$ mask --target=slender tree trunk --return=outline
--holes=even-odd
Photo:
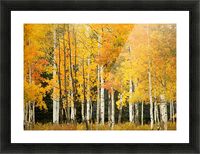
[[[59,100],[57,100],[56,105],[56,120],[57,118],[56,123],[59,124],[59,108],[60,110],[59,104]]]
[[[171,101],[170,103],[170,119],[168,119],[172,122],[174,121],[172,120],[173,118],[173,105]]]
[[[64,33],[63,34],[63,45],[64,59],[64,96],[67,110],[65,110],[66,120],[67,123],[69,123],[69,116],[67,115],[69,115],[68,111],[69,105],[68,100],[67,85],[67,77],[66,70],[67,72],[66,66],[67,62],[66,61],[66,55],[67,57],[66,52],[66,46],[65,42]],[[64,23],[64,27],[63,27],[65,33],[65,26],[65,25]]]
[[[32,129],[33,123],[33,102],[30,102],[29,105],[29,116],[28,129]]]
[[[109,97],[108,100],[108,123],[111,128],[111,94],[109,92],[108,97]]]
[[[156,124],[157,122],[157,126],[160,127],[159,113],[158,109],[158,105],[155,97],[154,108],[154,119]]]
[[[111,120],[112,126],[111,124],[112,129],[113,129],[115,122],[115,107],[114,94],[114,90],[111,86]]]
[[[74,98],[73,91],[70,92],[71,95],[71,99],[72,97],[71,102],[71,119],[74,124],[75,120],[75,111],[73,99]]]
[[[29,114],[29,127],[30,125],[29,129],[32,129],[32,127],[35,122],[35,102],[31,101],[29,101],[29,107],[28,108],[29,112],[28,110]],[[29,66],[29,84],[32,84],[32,67],[30,63]]]
[[[137,103],[135,103],[135,122],[138,126],[139,122],[139,104]]]
[[[159,114],[160,116],[159,111],[159,106],[160,105],[156,104],[156,115],[157,119],[156,117],[158,124],[159,125],[160,125],[160,121]]]
[[[90,107],[90,120],[92,120],[93,114],[93,104],[91,102]]]
[[[24,103],[24,129],[27,129],[28,115],[28,103]]]
[[[155,100],[154,105],[154,119],[155,125],[157,122],[157,108],[156,107],[157,105]]]
[[[28,124],[29,126],[29,103],[31,102],[28,102],[27,105],[27,115],[26,119],[27,117],[25,125],[26,129],[29,129]]]
[[[59,101],[56,95],[57,95],[55,91],[56,89],[55,85],[53,88],[53,123],[54,123],[58,124],[59,122]],[[57,78],[56,77],[56,67],[57,69],[56,64],[56,28],[54,28],[54,57],[53,72],[53,79]]]
[[[81,104],[81,113],[82,117],[82,121],[83,123],[85,118],[84,115],[84,99]]]
[[[29,108],[28,106],[29,112],[29,121],[28,119],[29,123],[30,124],[32,120],[32,109],[31,108],[32,102],[29,102]]]
[[[76,116],[77,117],[76,111],[77,109],[77,83],[76,85],[77,81],[77,61],[76,63],[77,59],[76,61],[77,55],[77,39],[76,32],[74,28],[74,27],[73,25],[73,29],[74,43],[74,78],[73,82],[74,88],[73,87],[74,91],[73,90],[74,94],[74,101],[75,115],[75,123],[77,120]]]
[[[33,124],[35,124],[35,102],[33,102],[32,106],[33,104],[33,116],[32,114],[33,118]]]
[[[129,122],[133,122],[133,103],[131,102],[132,94],[133,90],[132,92],[133,87],[132,84],[132,80],[130,80],[130,88],[129,92],[130,94],[129,107]]]
[[[104,124],[104,119],[105,121],[104,117],[105,119],[104,115],[105,116],[104,112],[105,114],[105,109],[104,94],[104,86],[103,88],[104,82],[104,77],[103,73],[104,69],[103,71],[103,66],[104,65],[100,66],[100,75],[101,87],[101,91],[100,89],[101,93],[100,98],[101,96],[100,101],[101,99],[100,103],[101,102],[100,114],[101,118],[101,124]],[[102,36],[103,34],[103,27],[102,29]],[[103,41],[102,42],[103,44]]]
[[[98,77],[97,82],[97,105],[96,116],[97,120],[96,118],[97,122],[98,125],[99,123],[99,121],[100,117],[99,119],[100,105],[100,69],[99,71],[100,67],[98,64],[97,69],[97,79]]]
[[[69,88],[68,93],[68,102],[67,115],[69,122],[70,124],[71,118],[71,91]],[[70,79],[70,75],[69,77],[69,85],[71,81]]]
[[[29,64],[29,84],[32,84],[32,73],[31,64]],[[33,102],[29,101],[29,124],[31,121],[31,103]]]
[[[159,114],[158,107],[157,100],[155,97],[154,108],[154,120],[158,131],[160,129],[160,125]]]
[[[90,102],[91,101],[87,100],[87,114],[86,118],[89,124],[90,116]]]
[[[135,105],[133,103],[132,108],[132,122],[135,123]]]
[[[150,120],[151,129],[153,129],[154,122],[153,113],[153,102],[151,102],[153,100],[150,100]]]
[[[172,122],[175,122],[175,114],[174,107],[174,103],[172,101]]]
[[[131,79],[131,77],[129,83],[130,81],[129,85],[130,83],[129,87],[129,91],[130,95],[129,100],[129,122],[131,122],[132,124],[133,120],[133,115],[134,117],[133,112],[134,114],[133,109],[133,104],[131,100],[132,99],[133,89],[133,83]],[[130,58],[131,56],[131,46],[129,46],[129,50]],[[130,65],[131,67],[131,58],[130,59],[129,57]]]
[[[159,96],[161,97],[160,109],[161,119],[161,129],[166,130],[167,130],[167,119],[168,121],[167,112],[167,104],[165,98],[165,96],[163,95]]]
[[[28,116],[24,118],[27,119],[25,121],[25,125],[26,129],[30,129],[33,127],[31,127],[33,123],[33,111],[32,104],[33,102],[32,101],[28,101],[27,106],[25,103],[25,109],[26,113],[25,111],[25,116]],[[29,78],[29,84],[32,84],[32,66],[30,62],[28,68],[29,74],[28,72]],[[28,40],[29,46],[31,44],[30,40]]]
[[[83,65],[82,65],[83,79],[83,86],[84,100],[84,110],[85,108],[84,113],[85,113],[84,118],[86,119],[84,119],[86,126],[86,130],[89,130],[89,126],[88,122],[86,118],[87,114],[86,98],[86,94],[85,87],[86,89],[85,76],[85,71],[84,62],[84,58],[82,59],[83,63],[82,61]]]
[[[90,76],[89,71],[90,59],[89,57],[87,61],[88,63],[88,70],[87,77],[88,75],[87,80],[87,120],[89,124],[90,118],[90,106],[91,102],[90,97]]]
[[[28,101],[27,106],[27,120],[26,124],[25,124],[27,129],[31,129],[29,128],[31,121],[31,101]],[[29,84],[33,83],[32,82],[32,73],[31,66],[29,63]]]
[[[70,118],[73,123],[75,122],[75,114],[74,103],[73,99],[74,101],[74,97],[73,90],[72,91],[73,87],[70,91],[69,89],[70,106],[71,107]],[[72,87],[72,79],[70,74],[69,79],[69,81],[71,84]],[[69,69],[70,71],[70,66]]]
[[[120,94],[120,105],[119,110],[118,123],[121,123],[122,111],[122,94]]]
[[[104,89],[103,84],[104,86],[103,72],[103,67],[102,65],[100,71],[101,79],[100,77],[101,81],[101,124],[104,124],[104,117],[105,107],[104,104],[105,106],[104,97]]]
[[[70,101],[71,100],[67,99],[67,105],[68,103],[67,112],[68,124],[70,121]],[[67,96],[68,94],[68,98],[70,98],[70,91],[68,91]]]
[[[76,103],[75,100],[74,96],[75,92],[74,81],[73,71],[72,58],[72,54],[71,43],[70,34],[69,23],[68,26],[68,40],[69,54],[69,63],[70,73],[71,83],[72,91],[71,95],[72,99],[71,110],[71,115],[72,113],[71,117],[74,119],[72,119],[74,123],[76,121],[75,116],[75,110],[74,106],[76,106],[75,103]]]
[[[68,124],[67,120],[68,120],[67,110],[66,106],[63,110],[64,110],[65,120],[67,121],[64,121]]]
[[[167,130],[168,115],[167,111],[167,107],[166,94],[166,87],[167,83],[166,74],[166,61],[164,57],[164,68],[162,69],[163,73],[164,87],[163,85],[164,91],[163,95],[160,96],[161,103],[160,104],[161,119],[161,123],[162,129]]]
[[[97,119],[97,124],[99,124],[100,114],[100,66],[98,63],[97,68],[97,103],[96,118],[97,118],[96,121]],[[98,56],[100,55],[101,43],[100,45],[101,39],[101,38],[102,37],[98,36]]]
[[[141,106],[141,125],[143,125],[143,118],[144,120],[143,115],[143,109],[144,103],[142,101]]]
[[[59,44],[58,45],[59,50],[58,61],[58,76],[59,90],[59,112],[61,115],[60,116],[60,120],[59,118],[60,122],[64,122],[61,120],[63,120],[62,109],[63,109],[62,96],[62,92],[61,83],[62,85],[61,80],[61,54],[60,43],[58,39]]]
[[[91,102],[90,104],[90,116],[89,120],[90,118],[90,123],[91,127],[90,127],[92,131],[93,119],[92,121],[93,111],[93,106]]]
[[[70,118],[73,123],[74,121],[74,108],[73,95],[72,87],[71,88],[69,91],[69,96],[70,110]],[[71,75],[69,75],[69,82],[71,86],[72,86],[72,83]],[[70,71],[70,67],[69,65],[69,69]]]
[[[153,117],[153,108],[152,93],[152,88],[151,73],[151,64],[150,55],[150,51],[149,51],[148,60],[148,74],[149,88],[149,93],[150,107],[150,115],[151,129],[153,129],[154,120]],[[148,42],[148,50],[151,50],[150,49],[149,34],[149,24],[148,27],[146,28],[148,28],[147,32]]]

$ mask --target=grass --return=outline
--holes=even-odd
[[[56,124],[48,123],[44,124],[40,123],[36,123],[32,128],[31,130],[86,130],[86,126],[83,123],[75,125],[76,124]],[[112,130],[151,130],[150,125],[144,124],[146,125],[136,125],[132,123],[126,122],[127,123],[115,124]],[[108,124],[109,123],[106,123],[103,125],[90,124],[90,130],[111,130]],[[174,123],[168,122],[168,130],[176,130],[176,123]],[[157,128],[158,127],[154,126],[153,130],[157,130]]]

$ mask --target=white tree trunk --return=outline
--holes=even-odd
[[[135,123],[138,124],[139,124],[139,104],[137,103],[135,103]]]
[[[74,106],[73,97],[74,96],[72,91],[70,92],[71,96],[71,120],[74,121],[75,119],[75,110]]]
[[[160,123],[159,116],[158,105],[156,100],[155,98],[154,107],[154,121],[155,123],[157,128],[155,129],[159,130],[160,128]]]
[[[99,117],[100,113],[100,66],[98,63],[97,70],[97,108],[96,112],[97,124],[99,124],[100,115]],[[100,53],[101,46],[100,41],[101,43],[101,38],[102,37],[98,36],[98,57]]]
[[[59,122],[59,101],[55,98],[53,101],[53,123],[54,123],[58,124]]]
[[[133,93],[132,88],[133,90],[132,84],[132,80],[130,80],[130,87],[129,91],[130,95],[129,106],[129,122],[133,122],[133,103],[130,101],[132,97],[132,91]]]
[[[84,114],[84,99],[81,103],[81,113],[82,117],[82,121],[83,123],[85,119]]]
[[[56,98],[55,94],[56,96],[55,91],[55,86],[54,84],[53,91],[53,123],[57,123],[56,112],[56,107],[57,105]],[[54,57],[53,72],[53,79],[56,78],[56,58],[55,54],[56,46],[56,31],[54,28]]]
[[[87,113],[86,116],[87,114],[86,119],[88,122],[90,118],[90,103],[88,99],[87,101]]]
[[[173,104],[174,103],[170,102],[170,119],[169,119],[172,123],[173,121],[172,122],[173,119]]]
[[[90,95],[90,75],[88,70],[87,81],[87,111],[86,116],[87,114],[86,120],[89,121],[90,119],[90,102],[91,104]],[[88,57],[88,69],[90,64],[90,59]]]
[[[143,125],[143,107],[144,103],[142,101],[141,106],[141,125]]]
[[[154,122],[157,123],[157,110],[156,112],[157,106],[156,108],[157,105],[155,100],[154,105]]]
[[[28,119],[29,123],[31,123],[32,119],[32,113],[31,104],[33,103],[29,102],[29,108],[28,106],[29,112],[29,121]]]
[[[35,102],[33,102],[32,106],[33,104],[32,108],[33,106],[33,116],[32,114],[33,118],[33,124],[35,124]]]
[[[159,126],[160,119],[159,121],[159,116],[158,105],[156,101],[154,103],[154,118],[155,124],[156,122]]]
[[[93,127],[93,122],[92,118],[93,114],[93,105],[91,101],[90,103],[90,118],[89,116],[90,122],[90,128],[92,131]]]
[[[111,88],[111,117],[112,129],[114,127],[115,121],[115,108],[114,95],[114,90],[115,89]]]
[[[132,108],[132,114],[133,112],[132,117],[132,122],[135,123],[135,105],[133,103]]]
[[[71,119],[74,123],[75,118],[75,114],[74,101],[73,103],[74,99],[74,96],[72,88],[73,90],[73,85],[72,81],[73,83],[71,75],[69,75],[69,84],[71,85],[71,89],[69,91],[69,99],[70,97],[69,101],[71,109],[70,119],[71,117]],[[69,64],[69,66],[69,71],[71,68]]]
[[[160,97],[161,99],[160,108],[161,120],[160,118],[161,125],[161,129],[167,130],[167,119],[168,121],[167,112],[167,104],[165,98],[164,94],[163,96],[162,94]]]
[[[100,67],[98,64],[97,68],[98,66],[97,71],[97,79],[98,77],[97,82],[97,105],[96,116],[97,120],[96,118],[97,121],[97,124],[99,124],[99,121],[100,117],[99,119],[100,105],[100,88],[99,90],[100,86]]]
[[[109,92],[108,97],[108,123],[110,127],[111,125],[111,94]]]
[[[122,94],[120,94],[120,105],[119,110],[118,123],[121,123],[122,113]]]
[[[101,115],[100,113],[101,117],[101,124],[104,124],[104,115],[105,109],[103,108],[105,108],[104,104],[105,106],[104,97],[104,89],[103,84],[104,86],[103,72],[103,66],[100,67],[100,71],[101,79],[100,77],[101,81]]]
[[[58,125],[59,121],[59,101],[55,93],[55,85],[53,88],[53,123],[57,123]],[[53,72],[53,77],[55,80],[56,76],[56,58],[55,54],[56,46],[56,30],[54,27],[54,57]]]
[[[69,123],[71,120],[71,98],[72,100],[71,95],[71,90],[68,90],[68,95],[67,93],[68,97],[68,107],[67,111]],[[70,78],[70,77],[69,76],[69,78]],[[69,80],[70,82],[70,79]]]
[[[160,125],[160,121],[159,112],[159,108],[157,103],[156,108],[156,115],[157,119],[156,117],[158,124],[159,125]]]
[[[154,120],[153,119],[153,108],[152,93],[152,88],[151,73],[151,67],[150,52],[150,48],[149,50],[150,46],[149,33],[149,24],[147,28],[147,32],[148,46],[148,51],[149,51],[148,55],[149,53],[148,58],[148,73],[149,87],[149,93],[150,107],[150,115],[151,129],[153,129]]]
[[[27,129],[28,115],[28,103],[24,103],[24,128]]]
[[[149,62],[149,67],[148,71],[149,81],[149,94],[150,108],[150,115],[151,125],[151,129],[153,129],[153,106],[152,95],[151,91],[152,93],[152,86],[151,77],[150,64],[150,60]]]
[[[31,101],[28,101],[28,121],[30,125],[31,122]],[[31,66],[29,63],[29,84],[33,83],[32,82],[32,75]]]
[[[149,92],[150,106],[150,115],[151,129],[153,129],[154,120],[153,117],[153,107],[152,94],[152,87],[151,76],[150,67],[148,72],[149,82]]]
[[[30,125],[29,125],[31,128],[33,123],[34,125],[35,121],[35,102],[29,101],[28,104],[28,114],[29,118],[28,116],[29,120],[28,121]],[[29,84],[32,84],[32,68],[30,63],[29,66]],[[31,129],[30,127],[29,129]]]

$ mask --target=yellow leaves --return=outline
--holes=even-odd
[[[42,99],[45,94],[45,92],[53,90],[52,99],[59,99],[59,92],[58,75],[60,75],[62,92],[61,95],[64,96],[64,88],[68,92],[73,91],[70,69],[72,68],[72,75],[76,82],[77,94],[79,101],[83,101],[84,97],[84,93],[92,99],[92,101],[96,101],[97,91],[97,66],[99,65],[104,67],[103,74],[104,84],[100,85],[110,92],[112,87],[116,91],[120,92],[123,96],[122,101],[124,105],[128,96],[129,98],[129,80],[132,80],[134,84],[133,93],[129,101],[133,102],[145,101],[149,101],[148,76],[148,71],[151,71],[152,81],[152,95],[157,96],[164,92],[165,87],[166,89],[166,99],[176,100],[176,90],[176,31],[174,25],[148,25],[142,24],[138,25],[126,24],[70,24],[69,29],[70,38],[68,38],[67,25],[60,24],[52,25],[28,24],[24,26],[25,30],[24,47],[25,52],[24,57],[25,69],[24,67],[25,83],[25,101],[37,101],[39,106],[45,108],[45,104]],[[29,64],[32,65],[32,76],[33,84],[28,84],[29,78]],[[40,75],[45,72],[51,76],[48,80]],[[42,88],[40,83],[47,82],[46,88]],[[68,96],[70,101],[73,101],[72,96]],[[67,81],[66,88],[64,82],[65,77]],[[54,32],[56,26],[56,37],[54,37]],[[164,80],[166,83],[166,87],[163,86]],[[70,68],[70,55],[72,65]],[[63,62],[66,57],[66,63]],[[90,59],[90,63],[88,63],[88,59]],[[60,71],[59,73],[58,67],[60,67]],[[56,67],[53,66],[55,62]],[[54,71],[56,74],[52,75]],[[118,99],[117,104],[120,103]],[[89,86],[89,91],[87,88]]]
[[[146,82],[141,82],[143,83],[139,83],[137,86],[133,86],[136,88],[134,88],[134,92],[131,94],[129,94],[130,98],[129,96],[129,101],[132,103],[143,102],[148,101],[149,98],[148,91],[149,93],[148,88],[148,83]]]
[[[43,97],[45,97],[46,93],[46,89],[40,86],[42,85],[38,84],[40,85],[37,85],[33,83],[29,83],[25,81],[24,84],[24,102],[27,103],[30,101],[31,102],[36,102],[36,106],[40,108],[40,109],[44,108],[42,109],[47,109],[47,107],[44,101],[43,102]]]
[[[119,109],[121,104],[122,104],[122,108],[123,106],[126,106],[126,101],[128,97],[128,93],[127,92],[123,92],[123,93],[118,95],[118,100],[116,101],[117,108]],[[121,96],[120,96],[121,95]],[[121,97],[121,98],[120,98]]]
[[[169,82],[167,85],[166,90],[166,99],[169,101],[176,101],[176,83],[175,82],[177,81],[171,81],[173,82]]]

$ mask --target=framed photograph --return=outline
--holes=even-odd
[[[102,153],[156,152],[171,153],[181,152],[188,153],[199,153],[199,103],[198,62],[199,22],[199,2],[193,1],[174,2],[170,1],[116,1],[56,1],[26,1],[1,1],[1,9],[1,69],[1,135],[1,152],[27,152],[34,151],[39,152]]]

